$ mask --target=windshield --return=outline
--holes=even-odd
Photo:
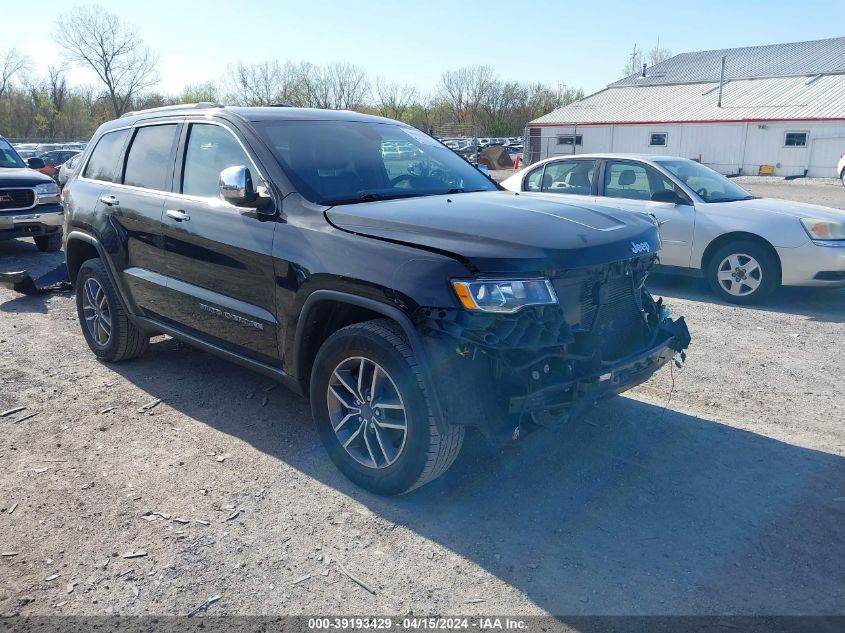
[[[670,160],[668,161],[658,161],[658,164],[665,168],[679,180],[699,195],[703,201],[710,203],[719,202],[726,202],[753,199],[752,195],[722,175],[696,162],[687,160]]]
[[[12,146],[5,139],[0,139],[0,168],[22,168],[26,166]]]
[[[328,205],[349,204],[366,201],[474,191],[492,191],[498,188],[479,171],[434,139],[414,128],[398,124],[343,121],[267,121],[256,123],[288,176],[301,194],[312,202]]]

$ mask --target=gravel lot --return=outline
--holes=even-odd
[[[85,346],[69,294],[25,298],[0,288],[0,410],[27,407],[0,420],[0,614],[183,614],[217,594],[211,614],[564,614],[660,614],[845,614],[845,404],[843,400],[845,291],[786,289],[764,308],[742,308],[713,302],[699,281],[654,278],[651,288],[688,320],[694,340],[684,369],[665,370],[628,394],[602,403],[583,422],[530,436],[497,454],[472,436],[452,470],[437,482],[402,498],[377,498],[350,485],[330,464],[312,428],[307,404],[260,376],[165,338],[157,339],[144,359],[114,366],[99,364]],[[845,207],[845,189],[825,182],[744,181],[753,193]],[[62,254],[39,254],[30,241],[0,242],[0,269],[49,270]]]

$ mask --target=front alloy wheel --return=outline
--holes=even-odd
[[[393,379],[383,367],[371,360],[356,356],[342,361],[334,370],[328,386],[327,397],[329,415],[334,432],[341,445],[351,457],[364,466],[378,469],[387,467],[396,462],[404,449],[407,435],[407,421],[404,403]]]
[[[405,493],[430,481],[444,473],[457,457],[464,438],[464,427],[436,421],[418,359],[409,345],[401,328],[390,319],[380,319],[347,326],[330,335],[317,352],[311,373],[310,388],[311,407],[318,433],[332,461],[353,482],[372,492],[391,495]]]

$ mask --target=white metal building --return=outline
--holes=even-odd
[[[609,85],[606,89],[530,122],[526,131],[526,159],[530,162],[555,155],[594,152],[613,152],[666,154],[695,159],[725,174],[759,174],[761,166],[773,166],[775,176],[806,175],[814,177],[838,177],[836,166],[841,153],[845,152],[845,37],[814,41],[684,53]],[[724,82],[719,83],[724,58]]]

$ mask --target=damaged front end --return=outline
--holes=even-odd
[[[431,359],[435,361],[434,375],[443,377],[438,386],[442,409],[452,423],[478,426],[492,440],[514,439],[527,431],[577,416],[602,397],[626,390],[644,381],[679,353],[682,362],[691,339],[683,317],[672,320],[661,299],[655,300],[644,286],[656,258],[653,254],[634,259],[564,272],[550,278],[557,296],[557,305],[528,306],[510,315],[430,308],[422,309],[419,325],[426,335]]]

